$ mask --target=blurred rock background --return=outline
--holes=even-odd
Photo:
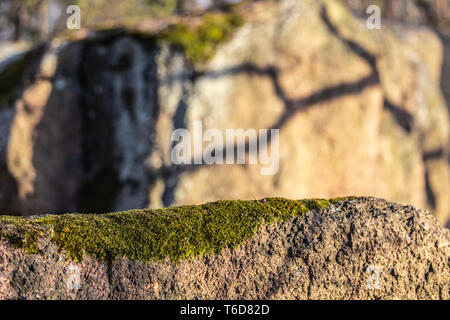
[[[382,1],[294,0],[229,3],[221,1],[69,1],[81,6],[82,30],[65,30],[67,0],[4,1],[0,4],[0,182],[0,212],[7,214],[82,212],[103,212],[141,207],[157,207],[222,199],[250,199],[274,196],[293,198],[369,195],[430,209],[446,224],[450,216],[449,130],[450,80],[449,1]],[[175,166],[170,162],[171,132],[178,128],[192,129],[195,120],[202,120],[205,128],[280,128],[280,170],[274,176],[261,176],[258,165]],[[371,4],[380,5],[382,29],[368,30],[366,9]]]

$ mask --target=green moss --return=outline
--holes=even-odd
[[[87,254],[110,260],[120,257],[144,261],[169,259],[175,262],[206,254],[218,253],[225,247],[234,248],[251,238],[264,223],[283,222],[308,213],[309,211],[329,207],[333,201],[321,199],[299,200],[288,200],[280,198],[268,198],[268,199],[249,201],[217,201],[202,205],[182,206],[156,210],[145,209],[99,215],[93,214],[86,215],[80,214],[50,215],[33,219],[18,217],[0,217],[0,238],[30,253],[38,252],[38,239],[45,234],[63,250],[67,252],[69,258],[79,262]]]
[[[27,254],[34,254],[39,253],[38,244],[38,240],[41,235],[42,237],[42,228],[39,226],[34,224],[31,219],[26,219],[22,217],[12,216],[0,216],[0,240],[5,240],[9,243],[15,247],[23,249]]]
[[[170,27],[166,30],[157,35],[158,39],[167,42],[177,49],[183,50],[187,58],[193,63],[203,62],[208,60],[213,56],[218,45],[226,41],[237,28],[243,25],[244,21],[243,17],[237,14],[218,15],[216,14],[206,14],[203,18],[201,25],[196,28],[192,28],[183,23],[176,24]]]

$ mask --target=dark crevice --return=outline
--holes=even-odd
[[[430,183],[429,174],[427,170],[425,170],[425,185],[427,201],[429,205],[430,205],[432,209],[435,209],[436,207],[437,202],[436,201],[436,197]]]
[[[428,152],[425,152],[422,157],[424,162],[429,161],[427,160],[441,159],[446,157],[446,154],[443,148],[439,148]]]
[[[398,125],[408,133],[411,133],[414,125],[414,118],[412,114],[403,108],[400,107],[395,105],[386,99],[384,101],[384,108],[389,111],[390,111]]]

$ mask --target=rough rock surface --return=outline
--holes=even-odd
[[[183,52],[163,42],[156,44],[144,36],[131,32],[104,32],[76,41],[56,41],[49,46],[33,83],[26,86],[14,105],[0,107],[0,211],[7,214],[20,212],[25,215],[52,212],[105,212],[144,207],[159,207],[180,204],[198,203],[220,199],[252,199],[273,196],[292,198],[329,197],[352,194],[375,196],[430,209],[445,223],[450,215],[449,130],[449,116],[440,87],[442,60],[442,42],[430,29],[385,24],[381,30],[368,30],[364,20],[355,19],[339,1],[285,0],[278,2],[257,2],[241,10],[246,22],[233,33],[232,37],[219,45],[210,60],[192,64]],[[177,127],[192,130],[195,120],[202,121],[204,129],[261,128],[280,128],[280,170],[274,176],[261,176],[259,165],[175,166],[170,160],[171,134]]]
[[[68,260],[64,252],[59,252],[56,246],[48,237],[50,229],[40,243],[43,254],[28,254],[4,241],[0,243],[0,299],[240,299],[449,299],[450,271],[450,231],[441,226],[436,218],[427,211],[374,198],[350,198],[330,202],[330,206],[313,210],[301,217],[295,217],[282,223],[264,224],[252,236],[235,249],[225,248],[218,254],[208,254],[175,263],[168,260],[164,262],[142,262],[121,258],[107,262],[88,255],[80,263]],[[2,222],[0,231],[9,227]]]

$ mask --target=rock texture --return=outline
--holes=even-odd
[[[329,206],[313,209],[304,216],[291,218],[283,222],[261,225],[250,238],[234,249],[225,247],[219,254],[208,254],[175,263],[168,260],[144,262],[120,258],[107,262],[92,256],[85,256],[81,262],[75,262],[66,258],[65,251],[60,251],[50,238],[53,230],[48,229],[40,241],[41,254],[28,254],[4,241],[0,242],[0,299],[277,299],[449,299],[450,271],[450,231],[441,226],[436,218],[427,211],[374,198],[350,198],[332,201]],[[5,231],[11,226],[0,220],[0,231]],[[167,240],[174,236],[168,227]],[[236,218],[241,214],[234,211]]]
[[[260,2],[237,9],[246,21],[231,37],[217,47],[210,60],[193,63],[179,47],[170,46],[167,41],[153,42],[154,38],[130,31],[96,33],[76,41],[55,41],[48,47],[32,84],[23,87],[14,104],[0,107],[0,178],[8,184],[0,184],[0,208],[4,213],[17,212],[26,215],[38,213],[75,211],[104,212],[143,207],[158,207],[223,199],[251,199],[269,196],[281,196],[290,198],[325,197],[353,194],[377,196],[430,209],[445,223],[450,215],[449,130],[448,113],[440,87],[443,48],[440,39],[429,29],[385,24],[382,30],[368,30],[364,20],[357,20],[339,1],[286,0],[278,2]],[[175,166],[170,159],[172,130],[179,128],[192,129],[195,120],[203,121],[204,129],[261,128],[280,128],[280,168],[275,176],[261,176],[259,165]]]

